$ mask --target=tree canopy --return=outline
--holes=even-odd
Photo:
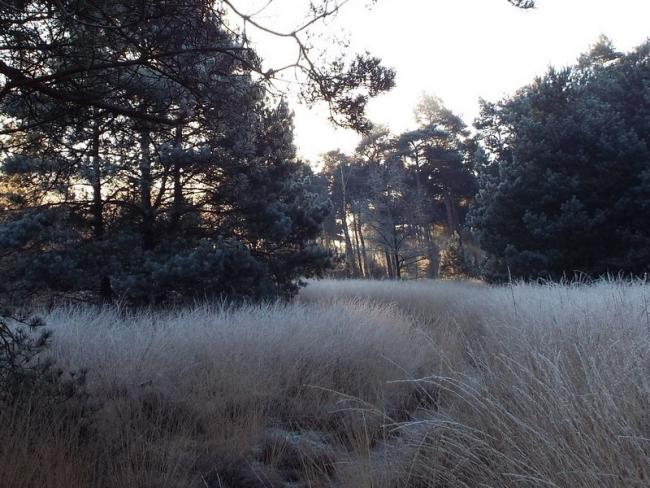
[[[496,103],[483,102],[481,115],[476,125],[489,156],[480,168],[480,188],[470,222],[477,232],[482,247],[499,261],[502,273],[507,267],[513,276],[524,278],[539,277],[558,278],[578,272],[596,276],[621,272],[639,275],[647,272],[650,259],[650,233],[647,224],[649,218],[650,174],[650,43],[644,44],[629,54],[619,54],[605,37],[575,65],[561,70],[553,69],[514,95]]]
[[[392,134],[388,129],[377,126],[363,138],[353,155],[346,155],[336,150],[323,157],[323,173],[328,185],[327,191],[335,209],[335,220],[326,228],[326,240],[329,245],[342,253],[345,259],[345,274],[351,276],[400,278],[407,276],[420,277],[437,276],[439,249],[452,241],[452,235],[461,233],[469,202],[476,192],[476,183],[473,171],[476,144],[463,121],[445,106],[440,98],[425,95],[416,108],[414,116],[417,127],[398,135]]]
[[[256,298],[293,294],[300,278],[318,274],[329,264],[329,253],[315,244],[330,204],[311,189],[312,170],[295,157],[292,115],[282,97],[270,84],[276,70],[264,67],[244,31],[234,30],[227,19],[232,15],[264,28],[230,2],[195,0],[156,1],[144,0],[50,2],[37,0],[0,3],[0,73],[4,78],[0,99],[3,211],[0,217],[0,265],[4,278],[1,291],[25,293],[45,290],[70,293],[93,292],[108,300],[118,296],[138,304],[212,296]],[[293,68],[304,73],[304,98],[310,101],[324,100],[340,125],[367,131],[364,109],[368,98],[392,87],[394,74],[371,55],[353,56],[322,67],[313,60],[306,36],[309,26],[335,13],[340,6],[329,1],[314,7],[305,24],[288,33],[270,34],[292,36],[302,53]]]

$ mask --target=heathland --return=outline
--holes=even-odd
[[[205,305],[151,312],[81,306],[59,307],[42,313],[53,334],[51,353],[64,370],[88,369],[86,389],[93,407],[84,413],[50,416],[22,405],[7,413],[0,423],[0,480],[4,487],[335,487],[449,487],[453,486],[626,487],[647,485],[650,475],[650,315],[647,298],[650,289],[645,282],[604,281],[593,284],[518,284],[498,286],[452,281],[383,282],[322,280],[310,283],[293,302],[237,306]]]

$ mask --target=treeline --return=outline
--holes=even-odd
[[[495,103],[481,101],[481,111],[472,132],[435,97],[425,97],[415,111],[418,129],[395,136],[379,128],[364,139],[352,156],[334,152],[324,156],[321,186],[326,189],[335,209],[326,222],[323,240],[342,255],[337,273],[348,276],[397,278],[477,276],[494,282],[510,279],[553,279],[624,274],[643,277],[650,269],[650,42],[625,55],[616,51],[609,39],[603,37],[574,66],[551,70],[512,96]]]
[[[425,95],[415,111],[418,129],[395,135],[383,128],[376,128],[364,138],[352,156],[337,151],[326,154],[323,159],[320,184],[332,202],[333,211],[325,222],[324,243],[344,257],[340,273],[348,276],[374,278],[437,277],[441,271],[444,276],[470,270],[447,269],[446,259],[441,261],[441,251],[460,238],[469,204],[476,192],[475,159],[479,147],[462,120],[443,105],[442,101],[435,97]]]
[[[394,73],[369,54],[320,63],[311,55],[309,28],[336,13],[341,5],[324,0],[290,36],[258,23],[227,0],[144,0],[51,2],[32,0],[0,4],[0,280],[0,295],[7,300],[51,294],[149,305],[214,297],[257,299],[294,295],[303,278],[318,276],[331,269],[341,276],[392,279],[429,277],[558,278],[577,272],[598,276],[608,273],[645,274],[650,257],[650,147],[650,48],[648,42],[628,55],[617,52],[604,38],[574,66],[551,71],[514,95],[495,103],[484,102],[473,131],[436,97],[425,96],[415,110],[416,129],[397,135],[371,124],[364,115],[368,99],[393,87]],[[246,35],[245,25],[294,42],[302,54],[291,68],[301,75],[302,97],[307,103],[325,102],[336,123],[365,134],[354,154],[328,153],[318,174],[295,155],[292,115],[275,83],[277,71],[265,67]]]

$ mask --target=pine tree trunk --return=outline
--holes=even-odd
[[[359,214],[357,220],[358,233],[360,241],[361,251],[363,263],[364,275],[366,277],[370,277],[368,257],[367,256],[367,251],[365,243],[365,239],[362,231],[361,218],[361,214]]]
[[[462,241],[461,226],[459,214],[459,204],[458,199],[454,196],[452,194],[452,214],[456,232],[460,235],[461,235],[461,239]]]
[[[431,278],[435,277],[437,269],[436,262],[437,264],[437,253],[435,252],[431,237],[431,229],[424,214],[424,207],[422,193],[420,173],[420,166],[417,148],[414,148],[414,160],[416,168],[415,177],[416,175],[416,191],[417,205],[416,209],[417,217],[417,223],[420,224],[424,238],[426,257],[429,263],[427,270],[427,277]]]
[[[358,264],[359,273],[361,277],[365,277],[365,269],[363,265],[361,252],[361,248],[358,230],[358,223],[356,214],[353,210],[352,214],[353,218],[353,226],[355,243],[356,251],[356,257]]]
[[[354,257],[353,252],[353,247],[351,239],[347,222],[347,212],[343,209],[342,221],[342,225],[344,236],[345,242],[345,246],[346,266],[348,275],[356,276],[356,269]]]
[[[449,235],[451,235],[455,232],[460,232],[460,227],[457,209],[456,208],[456,202],[451,191],[447,190],[444,195],[444,202],[447,215],[448,227]]]
[[[140,170],[141,210],[142,220],[141,224],[142,242],[142,246],[144,250],[151,250],[154,246],[154,234],[153,223],[154,217],[151,199],[152,183],[151,166],[150,143],[150,136],[147,130],[140,131],[140,148],[141,152],[140,163]]]
[[[435,278],[437,274],[437,269],[438,253],[433,242],[431,234],[431,228],[427,222],[423,226],[423,232],[425,239],[425,244],[429,265],[427,271],[427,278]]]
[[[346,181],[344,173],[342,164],[340,168],[341,176],[342,208],[342,225],[345,241],[345,250],[347,274],[349,275],[356,276],[356,269],[351,240],[347,220],[347,209],[346,186]]]
[[[92,171],[92,180],[91,184],[93,199],[92,209],[93,221],[93,233],[96,241],[100,241],[104,238],[105,232],[105,225],[103,213],[102,184],[102,179],[100,159],[100,132],[99,121],[95,120],[93,124],[93,135],[91,151]],[[100,300],[104,303],[109,303],[112,301],[113,293],[109,275],[102,274],[99,279],[99,292]]]
[[[397,230],[394,224],[392,226],[392,241],[391,256],[393,260],[393,264],[394,276],[395,279],[401,279],[401,270],[399,254],[399,250],[397,234]]]
[[[391,256],[388,250],[384,248],[384,253],[386,264],[386,268],[387,274],[389,279],[393,279],[394,276],[392,266],[392,261]]]
[[[181,179],[182,175],[181,168],[181,161],[175,160],[173,164],[172,174],[173,178],[173,203],[170,221],[170,227],[172,232],[176,231],[178,227],[180,219],[183,204],[182,185]],[[175,138],[175,144],[179,151],[182,147],[183,137],[181,124],[176,127]]]
[[[400,280],[401,278],[401,270],[399,254],[397,250],[394,250],[394,258],[395,262],[394,265],[395,271],[395,275],[396,279]]]

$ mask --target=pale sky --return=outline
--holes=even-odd
[[[370,11],[365,8],[369,0],[352,0],[327,27],[328,32],[348,36],[351,52],[368,50],[397,71],[397,85],[391,92],[372,101],[369,107],[369,117],[373,122],[386,125],[396,132],[414,127],[413,109],[423,92],[439,96],[470,125],[478,113],[478,98],[496,100],[533,80],[536,75],[543,74],[549,65],[564,66],[571,63],[603,34],[609,36],[620,51],[630,50],[650,37],[650,0],[538,0],[538,8],[526,11],[514,8],[505,0],[379,0]],[[321,153],[337,148],[350,153],[360,138],[353,132],[332,128],[323,109],[310,109],[293,102],[296,142],[301,155],[316,163]],[[259,20],[280,30],[294,22],[306,2],[302,0],[275,0],[271,7],[260,15]],[[294,50],[290,42],[274,40],[250,30],[249,34],[257,43],[258,50],[270,65],[278,66],[292,58]],[[254,11],[254,5],[265,5],[265,0],[247,0],[238,2],[242,6],[251,4],[249,12]]]

